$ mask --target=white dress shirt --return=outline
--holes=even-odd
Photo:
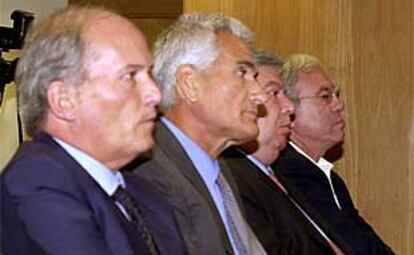
[[[341,207],[338,199],[333,186],[331,178],[331,173],[333,166],[333,164],[322,157],[316,162],[315,160],[314,160],[296,145],[293,142],[289,141],[289,144],[300,154],[307,158],[321,170],[327,178],[330,185],[330,186],[335,202],[339,209],[341,209]]]

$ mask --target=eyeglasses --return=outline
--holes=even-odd
[[[299,101],[309,99],[317,99],[321,101],[322,103],[326,104],[330,104],[335,96],[335,98],[339,99],[340,95],[340,89],[338,88],[336,88],[332,90],[326,90],[322,91],[320,95],[311,96],[295,97],[294,100]]]

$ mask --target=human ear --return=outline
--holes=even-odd
[[[49,108],[52,114],[58,118],[65,120],[70,121],[75,119],[75,114],[74,110],[75,106],[74,98],[75,92],[74,93],[75,88],[70,86],[62,81],[53,81],[47,89],[47,100]]]
[[[198,84],[196,81],[197,70],[191,65],[181,65],[177,70],[176,75],[176,79],[177,83],[176,88],[178,93],[183,100],[190,103],[193,103],[197,101],[199,96],[199,91]]]

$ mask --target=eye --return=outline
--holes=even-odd
[[[277,96],[277,94],[281,91],[278,89],[272,88],[264,91],[266,92],[266,93],[271,96]]]
[[[254,80],[256,80],[256,82],[259,75],[259,72],[256,71],[253,75]]]
[[[133,71],[129,71],[122,76],[121,79],[122,82],[127,85],[134,85],[136,82],[135,78],[137,73],[137,71],[135,70],[131,70]]]
[[[322,93],[319,95],[319,99],[320,98],[325,101],[330,101],[332,98],[333,93],[331,92],[326,91]]]
[[[283,87],[279,84],[273,81],[270,81],[265,85],[263,89],[265,93],[269,95],[270,96],[277,96],[284,93],[284,91]]]
[[[237,73],[240,77],[244,78],[248,73],[249,72],[247,68],[243,66],[241,66],[237,68]]]

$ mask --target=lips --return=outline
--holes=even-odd
[[[290,125],[282,125],[284,126],[279,126],[278,130],[280,134],[287,136],[288,135],[292,132],[291,131]]]
[[[258,111],[256,110],[245,110],[244,113],[248,116],[255,120],[255,122],[258,116]]]
[[[342,130],[344,128],[345,124],[343,119],[342,118],[340,119],[335,122],[334,121],[334,126],[339,126]]]
[[[143,122],[155,122],[155,121],[157,117],[157,113],[154,111],[155,112],[150,112],[147,117],[146,116],[143,120]]]

